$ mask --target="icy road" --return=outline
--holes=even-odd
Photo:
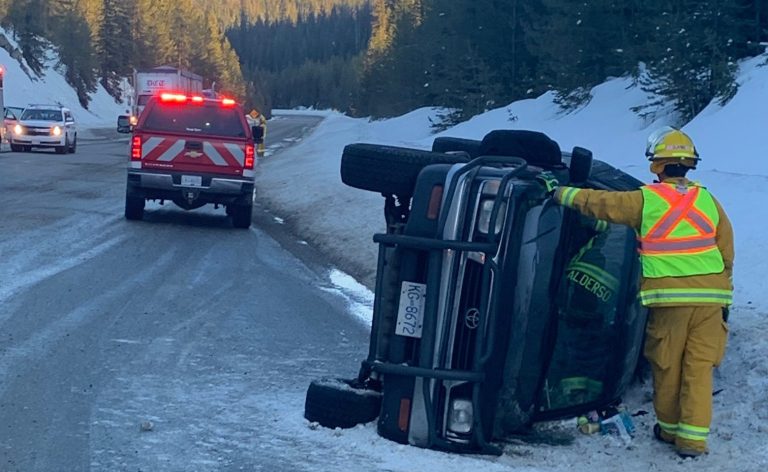
[[[301,262],[257,226],[248,231],[233,229],[223,209],[204,208],[187,213],[171,204],[150,204],[143,223],[123,219],[127,143],[123,140],[81,141],[76,155],[58,155],[47,151],[0,154],[0,458],[0,471],[65,471],[327,470],[327,464],[338,462],[333,452],[297,440],[295,431],[302,428],[303,397],[310,380],[334,372],[354,374],[367,346],[366,328],[347,313],[345,300],[333,290],[324,267]],[[278,122],[269,132],[273,142],[290,140],[318,119],[296,117]]]

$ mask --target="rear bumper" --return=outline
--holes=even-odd
[[[136,196],[141,196],[148,199],[162,199],[173,200],[179,198],[188,199],[191,192],[195,195],[195,199],[211,203],[230,203],[244,195],[252,195],[254,187],[253,179],[222,176],[203,175],[197,174],[201,179],[201,186],[187,186],[181,184],[182,173],[160,173],[140,171],[129,171],[127,180],[129,191]],[[182,175],[191,175],[187,172]]]

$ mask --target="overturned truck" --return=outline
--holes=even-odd
[[[553,173],[562,184],[609,190],[636,190],[642,182],[592,157],[591,151],[577,147],[570,152],[561,152],[559,145],[541,132],[497,129],[479,140],[440,137],[434,140],[432,151],[366,144],[349,144],[342,155],[341,178],[346,185],[383,194],[387,233],[374,235],[379,252],[369,353],[355,379],[328,377],[311,382],[306,396],[305,417],[324,426],[344,428],[376,420],[379,435],[400,443],[454,452],[501,453],[495,442],[538,421],[567,417],[617,402],[629,384],[638,365],[647,313],[638,303],[639,263],[632,229],[589,219],[553,203],[537,178],[544,171]]]

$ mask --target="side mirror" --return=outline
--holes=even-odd
[[[576,146],[572,151],[569,171],[570,183],[575,184],[583,184],[589,179],[591,172],[593,157],[591,150]]]
[[[263,141],[264,131],[263,127],[261,126],[252,126],[251,129],[253,138],[256,143],[260,143]]]
[[[118,117],[117,124],[117,133],[132,133],[132,126],[130,122],[130,117],[127,115],[122,115]]]

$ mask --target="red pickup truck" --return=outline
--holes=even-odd
[[[182,94],[164,93],[150,99],[136,126],[132,128],[126,115],[118,118],[118,131],[132,133],[125,203],[125,217],[130,220],[142,220],[146,200],[172,201],[181,208],[189,210],[211,204],[224,206],[235,227],[248,228],[251,223],[254,184],[255,146],[262,140],[263,130],[259,126],[249,127],[241,106],[231,99],[213,99]]]

